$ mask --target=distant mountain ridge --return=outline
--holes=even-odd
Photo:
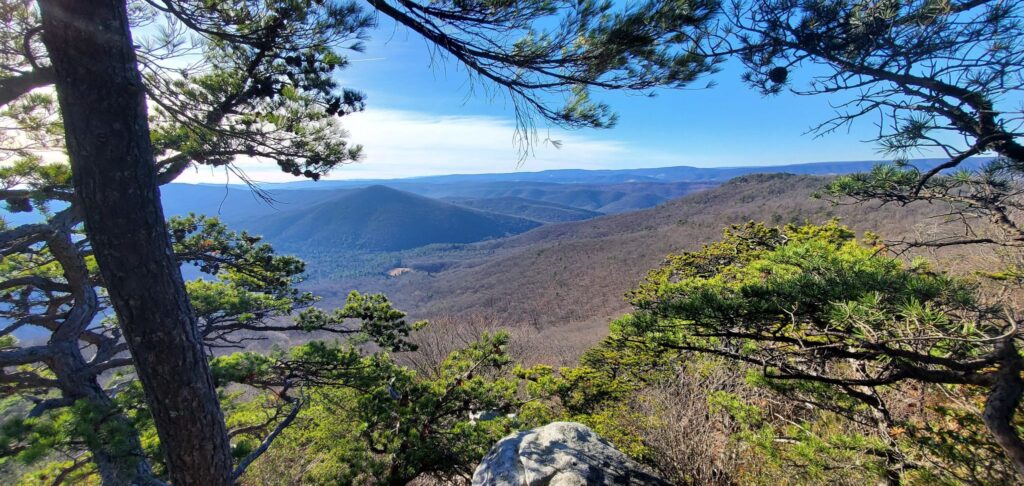
[[[261,184],[260,188],[271,196],[271,202],[259,200],[248,186],[219,184],[170,184],[161,188],[166,215],[181,215],[193,212],[219,216],[232,225],[301,208],[307,208],[337,196],[340,192],[375,185],[382,185],[432,198],[453,198],[474,199],[515,197],[556,204],[603,213],[616,213],[642,209],[700,190],[708,189],[735,177],[755,173],[789,173],[801,175],[834,175],[868,170],[881,161],[855,161],[796,164],[777,166],[752,166],[725,168],[672,167],[611,170],[591,170],[575,169],[496,174],[449,175],[387,180],[307,181]],[[922,170],[934,167],[942,159],[919,159],[911,162]],[[32,221],[35,215],[9,215],[9,221],[18,224]],[[965,162],[964,167],[976,167],[990,160],[986,158],[975,158]],[[508,213],[509,208],[498,212]]]
[[[449,198],[519,198],[550,203],[604,213],[615,213],[647,208],[690,193],[715,187],[719,183],[707,182],[668,182],[662,183],[636,182],[609,184],[582,184],[535,182],[485,182],[466,183],[425,184],[397,183],[389,186],[430,197]]]
[[[877,164],[889,162],[883,160],[816,162],[766,166],[742,166],[706,168],[687,166],[627,169],[558,169],[530,172],[495,173],[485,174],[458,174],[392,179],[298,181],[282,183],[266,183],[265,188],[282,190],[301,189],[330,189],[342,187],[362,187],[378,184],[393,186],[397,184],[446,184],[492,182],[542,182],[562,184],[610,184],[632,182],[724,182],[735,177],[757,173],[787,173],[799,175],[836,175],[867,171]],[[948,159],[916,159],[908,162],[925,171]],[[975,168],[991,160],[991,157],[975,157],[961,164],[961,168]]]
[[[269,203],[256,197],[248,186],[237,184],[199,184],[173,183],[160,188],[166,215],[182,215],[192,212],[218,216],[232,224],[301,207],[308,207],[336,196],[337,191],[383,184],[401,190],[431,197],[487,198],[504,197],[520,197],[532,199],[551,196],[543,201],[578,207],[562,197],[551,195],[553,190],[564,191],[583,189],[582,185],[599,186],[607,190],[611,184],[627,184],[630,188],[629,193],[649,192],[668,200],[702,189],[707,189],[737,176],[755,173],[787,173],[807,175],[834,175],[864,171],[883,161],[853,161],[849,162],[823,162],[770,166],[750,166],[723,168],[674,167],[607,170],[572,169],[490,174],[459,174],[401,179],[299,181],[283,183],[264,183],[259,186],[270,195],[273,201]],[[603,210],[593,205],[579,208],[610,213],[641,209],[657,202],[658,198],[647,196],[630,196],[632,203],[617,203]],[[37,213],[11,213],[1,211],[8,224],[19,225],[37,221],[42,217]],[[929,169],[944,160],[940,159],[919,159],[910,162],[921,169]],[[975,168],[992,158],[973,158],[961,165],[965,168]],[[666,183],[690,183],[692,187],[670,186]],[[660,192],[670,188],[671,194]]]
[[[757,173],[836,174],[868,170],[876,161],[818,163],[765,167],[704,168],[678,167],[611,170],[560,170],[503,174],[455,175],[387,180],[387,187],[367,181],[327,181],[261,185],[261,193],[248,187],[219,184],[170,184],[160,188],[166,216],[195,213],[221,217],[232,229],[247,230],[265,235],[280,251],[296,253],[311,261],[310,269],[325,268],[331,272],[341,269],[349,273],[372,273],[415,256],[408,251],[431,245],[461,245],[518,234],[538,226],[591,219],[606,214],[631,213],[722,185],[725,179]],[[42,217],[38,212],[3,214],[7,224],[28,224]],[[912,161],[923,170],[935,166],[939,159]],[[977,158],[967,162],[965,167],[976,167],[990,159]],[[327,260],[330,265],[317,265],[313,259]],[[429,248],[416,254],[429,254],[438,250]]]
[[[365,188],[343,192],[338,196],[310,207],[291,210],[253,220],[241,225],[250,231],[260,235],[285,250],[312,250],[317,252],[342,250],[377,251],[398,251],[439,243],[465,243],[517,234],[542,225],[538,221],[473,209],[401,191],[385,186],[376,185]]]
[[[564,218],[556,217],[550,221],[574,220],[584,215],[594,216],[646,208],[683,195],[713,187],[718,184],[704,182],[589,184],[564,184],[540,182],[489,182],[437,184],[421,184],[399,181],[385,185],[391,188],[432,198],[492,200],[480,209],[530,218],[531,216],[517,213],[515,208],[500,208],[494,204],[501,202],[516,205],[518,200],[527,199],[540,206],[557,205],[572,208],[577,211],[574,217]],[[183,184],[174,183],[164,186],[161,190],[165,212],[168,216],[183,215],[193,212],[219,217],[230,225],[243,227],[253,221],[299,209],[306,209],[334,198],[343,193],[359,190],[359,187],[338,187],[322,190],[298,189],[285,191],[274,186],[264,192],[270,200],[263,200],[248,187]]]

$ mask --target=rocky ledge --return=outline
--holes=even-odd
[[[472,482],[473,486],[572,486],[595,485],[669,485],[665,481],[649,473],[645,467],[625,455],[584,425],[572,422],[556,422],[538,428],[505,437],[492,448],[475,471]]]

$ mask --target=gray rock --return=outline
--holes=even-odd
[[[472,486],[574,486],[597,485],[669,485],[665,481],[647,472],[643,466],[629,458],[586,426],[572,422],[555,422],[542,427],[508,436],[497,443],[484,458],[474,473]]]

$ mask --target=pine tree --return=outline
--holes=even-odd
[[[194,165],[232,168],[231,162],[241,155],[275,163],[286,173],[316,179],[336,166],[358,159],[362,148],[346,142],[338,118],[364,108],[361,94],[338,86],[331,75],[346,64],[344,48],[358,49],[373,19],[354,3],[307,1],[218,1],[201,3],[155,0],[129,6],[122,0],[40,0],[37,8],[17,0],[2,2],[4,28],[0,91],[5,116],[22,129],[2,141],[9,160],[0,194],[11,210],[37,210],[46,216],[46,222],[1,229],[0,248],[5,258],[4,307],[13,320],[5,335],[26,324],[45,328],[71,362],[57,363],[52,346],[25,346],[6,341],[0,355],[5,380],[18,392],[39,391],[39,413],[90,399],[90,409],[111,410],[110,393],[95,380],[106,369],[131,364],[140,379],[173,484],[228,484],[237,475],[205,348],[210,338],[178,270],[180,261],[201,260],[212,269],[227,264],[209,255],[178,255],[180,240],[194,234],[164,221],[158,188]],[[426,38],[480,78],[508,92],[525,127],[532,118],[569,126],[609,127],[615,120],[608,106],[591,99],[591,88],[646,90],[659,86],[684,86],[715,66],[693,49],[699,27],[709,19],[715,4],[698,1],[648,2],[617,11],[607,2],[370,2],[371,7]],[[123,457],[139,457],[132,438],[112,452],[100,433],[92,457],[98,463],[111,453],[111,465],[98,465],[106,482],[150,481],[146,462]],[[94,316],[107,301],[117,314],[116,326],[93,329]],[[68,164],[39,159],[40,147],[67,151]],[[115,414],[100,413],[106,427],[125,422]],[[82,346],[94,346],[96,354],[86,361]]]

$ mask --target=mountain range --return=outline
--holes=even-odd
[[[580,335],[599,340],[610,319],[629,307],[622,296],[670,252],[693,249],[715,240],[725,225],[754,220],[776,224],[844,218],[859,230],[871,230],[894,239],[922,232],[911,221],[928,221],[920,208],[898,211],[887,208],[837,206],[809,197],[835,174],[866,170],[873,162],[786,165],[787,173],[770,173],[779,167],[700,169],[685,167],[612,171],[548,171],[535,173],[453,176],[385,181],[387,185],[365,181],[271,184],[258,191],[230,185],[170,184],[160,188],[167,216],[195,213],[218,216],[232,228],[261,235],[283,253],[295,254],[307,261],[307,288],[326,297],[325,306],[341,304],[350,290],[385,293],[416,318],[484,312],[489,320],[509,325],[529,325],[552,338],[541,340],[581,350]],[[41,217],[39,213],[4,213],[7,224],[22,224]],[[922,169],[935,165],[933,161],[916,161]],[[196,277],[195,270],[185,267],[189,278]],[[671,180],[689,176],[695,180]]]
[[[341,303],[350,290],[385,293],[401,308],[420,318],[434,319],[449,316],[479,316],[498,325],[522,328],[532,336],[531,341],[549,347],[539,351],[545,358],[564,357],[567,363],[606,334],[609,321],[629,309],[626,293],[671,253],[697,249],[720,238],[724,227],[756,220],[776,225],[807,222],[820,223],[836,218],[859,232],[872,231],[892,241],[933,230],[919,224],[942,209],[926,205],[898,208],[867,205],[835,205],[811,196],[829,182],[829,177],[783,174],[763,174],[738,177],[713,189],[690,194],[649,209],[543,226],[515,236],[406,255],[398,264],[410,270],[396,278],[368,275],[319,279],[307,284],[330,305]],[[930,258],[971,258],[939,252]]]
[[[561,184],[612,184],[628,182],[724,182],[735,177],[755,173],[788,173],[802,175],[832,175],[868,171],[881,160],[816,162],[768,166],[745,166],[709,168],[681,166],[651,168],[594,170],[588,169],[562,169],[528,172],[477,174],[456,174],[384,180],[315,181],[297,181],[264,185],[275,190],[310,189],[333,189],[341,187],[360,187],[377,184],[442,185],[456,185],[477,184],[485,182],[541,182]],[[908,162],[924,171],[946,161],[946,159],[916,159]],[[975,167],[992,159],[978,156],[966,162],[960,167]]]
[[[342,250],[377,251],[393,251],[406,250],[436,243],[467,243],[516,234],[532,229],[543,223],[515,216],[479,210],[378,185],[368,187],[345,191],[337,196],[309,207],[289,210],[246,222],[241,225],[254,233],[265,235],[273,242],[284,249],[331,248]]]
[[[294,253],[309,260],[313,278],[332,278],[338,275],[380,274],[410,257],[468,250],[454,246],[516,235],[543,226],[647,209],[696,192],[705,191],[736,177],[762,172],[825,176],[869,170],[877,161],[798,164],[785,166],[716,168],[675,167],[611,170],[558,170],[497,174],[449,175],[389,180],[296,182],[262,185],[259,192],[244,186],[197,184],[169,184],[161,189],[167,215],[182,215],[192,212],[218,216],[234,228],[260,234],[283,251]],[[923,170],[935,166],[937,160],[917,160],[912,163]],[[438,259],[432,268],[443,268],[448,260]],[[986,159],[968,161],[973,165],[984,163]]]
[[[444,271],[469,256],[478,257],[492,252],[487,245],[472,245],[493,240],[503,245],[539,237],[551,231],[572,232],[584,222],[620,221],[608,215],[620,215],[630,222],[648,209],[711,190],[730,180],[756,173],[785,173],[814,176],[826,176],[867,170],[878,162],[856,161],[761,167],[705,168],[685,167],[609,170],[559,170],[497,174],[450,175],[378,181],[306,181],[262,185],[257,192],[246,186],[202,184],[170,184],[160,188],[167,216],[195,213],[218,216],[231,227],[261,235],[283,252],[296,254],[308,261],[309,277],[316,280],[382,275],[396,268],[413,268],[432,273]],[[8,224],[22,224],[42,217],[37,213],[3,214]],[[922,170],[935,166],[937,160],[918,160],[911,162]],[[986,158],[967,161],[968,167],[986,163]],[[721,212],[715,208],[707,208],[713,215]]]

